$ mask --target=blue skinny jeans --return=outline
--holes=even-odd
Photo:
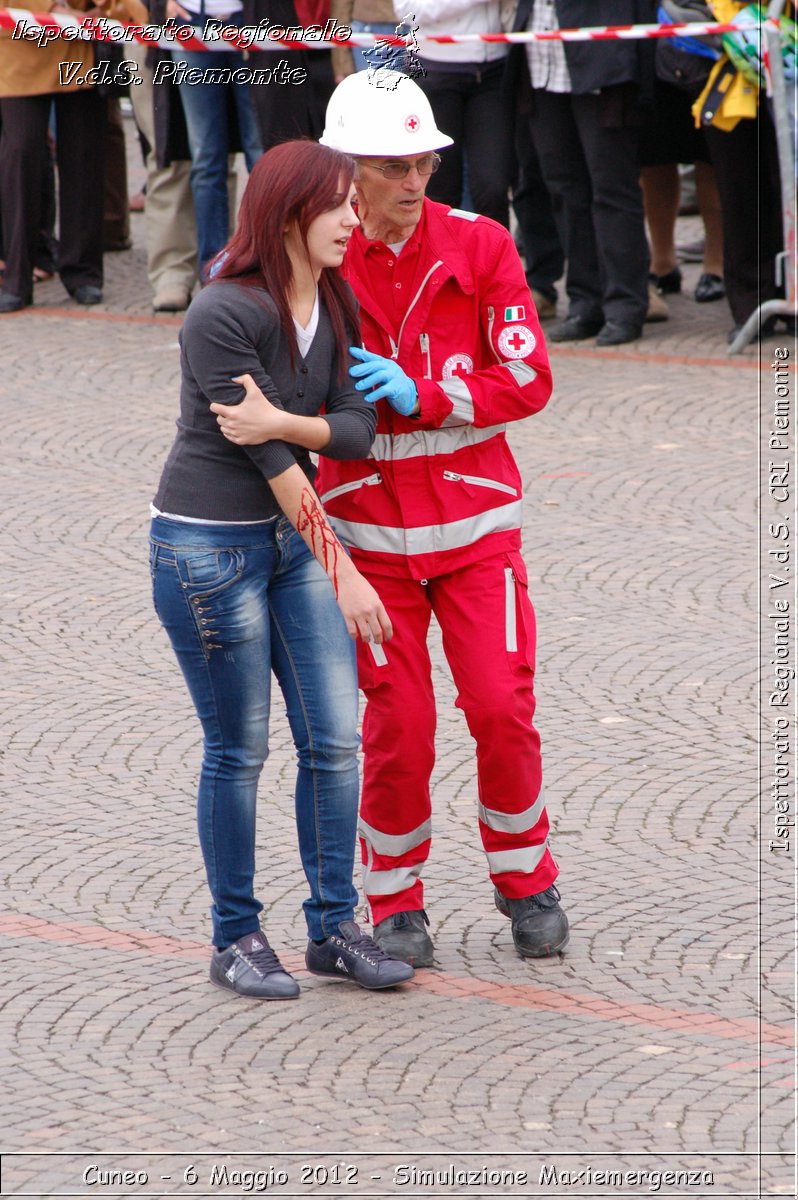
[[[295,806],[300,856],[311,893],[304,906],[309,936],[318,940],[337,932],[340,921],[352,919],[358,895],[352,883],[359,788],[355,650],[326,574],[286,518],[250,525],[193,524],[156,516],[151,524],[150,557],[155,608],[175,651],[205,735],[198,796],[199,837],[212,899],[213,942],[219,948],[257,930],[263,906],[254,894],[257,786],[268,751],[271,673],[275,675],[284,698],[298,760]]]

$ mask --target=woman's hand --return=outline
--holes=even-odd
[[[346,564],[340,564],[334,584],[338,603],[346,622],[347,628],[351,638],[356,641],[381,643],[389,641],[393,634],[391,621],[377,593],[370,583],[358,571],[347,558]]]
[[[239,445],[256,445],[272,440],[286,440],[285,413],[270,402],[248,373],[239,377],[234,377],[232,382],[242,384],[245,392],[244,398],[239,405],[212,403],[210,408],[216,415],[221,431],[227,440]]]
[[[242,446],[262,444],[271,440],[280,440],[298,445],[315,452],[323,451],[332,437],[330,426],[324,418],[306,416],[287,412],[272,403],[248,374],[233,378],[233,382],[242,384],[245,391],[244,401],[237,405],[213,403],[209,407],[217,416],[217,421],[223,434],[229,441]]]
[[[268,481],[276,500],[332,583],[337,601],[352,639],[380,643],[392,638],[392,625],[375,589],[359,572],[336,535],[315,492],[297,463]]]

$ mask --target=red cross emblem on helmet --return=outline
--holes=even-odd
[[[405,119],[404,125],[406,130],[412,133],[417,131],[420,125],[420,120],[416,115],[412,114]]]

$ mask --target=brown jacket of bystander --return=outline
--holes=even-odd
[[[76,75],[82,78],[84,71],[94,65],[94,50],[91,42],[77,40],[69,42],[59,38],[41,46],[35,41],[16,40],[11,30],[0,29],[0,98],[12,98],[75,90],[91,85],[74,81],[62,85],[59,64],[65,62],[82,64]],[[75,10],[74,15],[78,17],[90,6],[92,0],[71,0],[65,5],[56,5],[49,0],[14,0],[13,7],[28,10],[32,13]]]
[[[15,39],[11,30],[0,29],[0,98],[12,98],[51,93],[76,91],[93,84],[78,81],[95,62],[95,43],[79,40],[69,41],[59,38],[42,45],[35,41]],[[148,11],[141,0],[94,0],[67,0],[57,5],[51,0],[13,0],[13,7],[28,10],[32,13],[55,12],[73,12],[79,19],[86,10],[96,7],[101,9],[106,16],[117,20],[146,25],[149,21]],[[65,74],[66,82],[62,82],[61,63],[80,63],[80,69]]]

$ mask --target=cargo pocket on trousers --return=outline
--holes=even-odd
[[[526,565],[519,553],[508,554],[504,569],[505,599],[505,650],[512,669],[518,671],[530,670],[534,673],[535,661],[536,630],[534,611],[528,595],[528,578]]]

